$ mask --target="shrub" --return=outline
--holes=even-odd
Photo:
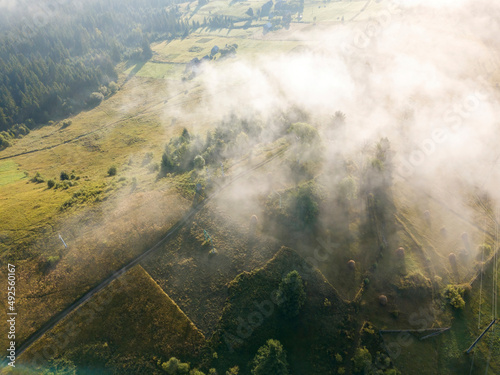
[[[102,95],[103,94],[104,97],[108,95],[108,88],[105,86],[103,85],[99,87],[99,91]]]
[[[116,166],[111,166],[108,170],[108,176],[115,176],[117,174],[117,170]]]
[[[451,306],[458,310],[464,309],[465,305],[464,296],[465,292],[465,288],[464,288],[460,286],[449,285],[445,288],[444,295],[445,297],[448,301]]]
[[[46,258],[41,258],[40,263],[39,261],[39,266],[43,272],[47,272],[48,271],[60,261],[60,256],[50,256]]]
[[[67,172],[63,171],[60,174],[60,179],[61,181],[68,180],[69,180],[69,176]]]
[[[363,371],[365,367],[370,365],[372,361],[372,357],[369,351],[366,347],[361,347],[363,348],[357,348],[354,358],[352,359],[355,372],[359,372]]]
[[[71,360],[63,357],[56,359],[51,359],[48,363],[46,367],[40,375],[51,375],[55,374],[72,375],[76,375],[76,367]]]
[[[183,363],[175,357],[171,357],[168,362],[162,364],[161,366],[164,371],[168,374],[176,375],[179,374],[188,374],[189,372],[189,364],[187,363]]]
[[[61,128],[63,129],[69,127],[72,123],[72,121],[71,120],[67,120],[67,121],[62,122],[62,124]]]
[[[111,94],[115,94],[119,89],[119,87],[117,83],[115,82],[110,82],[108,86],[108,88]]]
[[[104,95],[102,93],[98,92],[93,92],[89,97],[87,101],[87,104],[90,106],[96,106],[100,104],[103,100],[104,99]]]
[[[60,261],[60,256],[49,256],[47,259],[47,263],[50,267],[51,266],[55,264]]]
[[[26,135],[30,132],[29,128],[24,124],[16,124],[8,130],[9,134],[14,138],[21,138]]]
[[[432,285],[431,281],[420,273],[413,273],[401,279],[398,289],[401,294],[406,297],[417,298],[424,298],[432,293]]]
[[[200,169],[202,169],[205,165],[205,160],[201,155],[197,155],[194,159],[194,164],[195,168]]]
[[[39,172],[36,172],[35,176],[31,179],[31,182],[37,183],[41,183],[45,182],[45,179],[41,176]]]
[[[55,181],[51,179],[47,181],[48,188],[50,189],[54,187],[55,185]]]
[[[9,137],[6,135],[0,134],[0,150],[1,150],[10,146],[11,145],[8,139]]]
[[[72,197],[61,205],[60,209],[63,210],[76,205],[86,203],[90,203],[95,202],[101,200],[101,195],[104,189],[104,186],[95,186],[91,187],[83,187],[74,193],[73,193]]]

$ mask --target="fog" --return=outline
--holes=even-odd
[[[499,5],[491,2],[463,1],[412,1],[399,4],[380,1],[381,10],[373,13],[371,19],[326,27],[313,27],[294,32],[293,37],[310,45],[306,51],[284,54],[261,51],[253,58],[239,57],[222,62],[206,64],[199,78],[205,87],[201,111],[217,111],[222,117],[231,112],[244,117],[251,113],[266,118],[281,110],[297,105],[310,113],[312,125],[319,126],[326,125],[334,112],[340,110],[347,115],[347,132],[335,136],[344,154],[354,154],[362,149],[367,142],[375,142],[382,137],[388,137],[395,154],[396,178],[434,185],[438,182],[448,187],[458,175],[471,185],[483,186],[495,195],[498,181],[495,165],[499,157],[494,144],[498,138],[497,111],[498,43],[495,38],[499,31],[498,15]]]

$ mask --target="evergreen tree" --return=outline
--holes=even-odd
[[[269,339],[258,351],[253,361],[253,367],[251,373],[253,375],[287,375],[289,374],[286,356],[286,352],[278,340]]]
[[[296,317],[299,313],[302,306],[305,304],[306,294],[304,290],[302,278],[296,270],[294,270],[287,274],[285,278],[282,281],[279,286],[279,293],[281,298],[283,302],[280,304],[280,308],[284,316],[288,318],[292,318]]]

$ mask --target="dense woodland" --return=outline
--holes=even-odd
[[[15,129],[23,128],[21,133],[26,131],[21,124],[31,128],[55,118],[69,115],[93,103],[90,94],[96,91],[106,91],[105,87],[117,79],[115,64],[124,59],[146,59],[152,57],[148,42],[161,38],[173,38],[187,34],[195,26],[181,19],[178,7],[170,0],[114,0],[105,2],[90,1],[76,11],[77,4],[73,2],[63,5],[53,4],[45,9],[42,2],[29,19],[25,16],[16,24],[19,19],[15,8],[3,13],[0,19],[3,31],[0,40],[0,131],[7,131],[19,124]],[[11,131],[9,135],[19,135]]]

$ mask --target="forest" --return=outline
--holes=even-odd
[[[6,31],[0,38],[0,129],[3,133],[0,139],[0,149],[8,145],[8,138],[23,135],[18,131],[9,131],[16,125],[31,129],[56,118],[64,118],[84,108],[98,104],[102,98],[98,95],[90,96],[94,92],[100,92],[104,97],[108,92],[107,87],[118,78],[114,66],[122,60],[150,58],[152,54],[149,43],[160,38],[169,39],[188,34],[191,28],[197,25],[180,20],[178,8],[173,1],[141,0],[127,1],[91,2],[77,12],[72,12],[72,7],[57,9],[65,15],[57,14],[57,22],[49,21],[38,26],[34,18],[30,27],[14,24],[15,10],[8,11],[2,15],[0,24]],[[39,11],[43,11],[42,3]]]

